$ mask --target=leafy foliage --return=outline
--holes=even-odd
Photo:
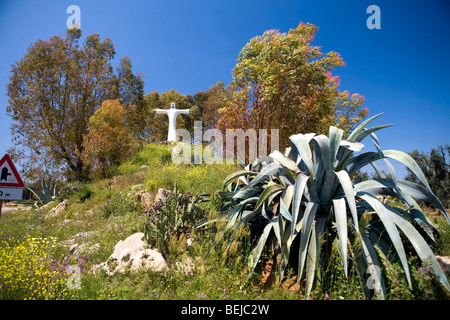
[[[292,134],[298,132],[326,132],[328,126],[336,124],[346,131],[350,130],[362,119],[367,115],[368,109],[361,109],[365,99],[361,95],[338,90],[339,78],[330,74],[335,68],[344,66],[344,61],[338,53],[333,51],[324,54],[320,51],[320,47],[312,44],[318,28],[311,24],[300,23],[297,28],[291,30],[287,33],[281,33],[277,30],[270,30],[252,39],[244,47],[240,53],[233,71],[233,80],[230,85],[233,91],[233,97],[227,102],[226,106],[220,109],[218,127],[223,130],[229,128],[279,129],[281,134],[280,138],[283,145],[288,143],[288,137]]]
[[[89,120],[88,127],[89,132],[84,136],[83,143],[83,151],[81,158],[87,166],[91,168],[93,172],[105,177],[110,173],[110,169],[113,169],[120,165],[133,151],[135,147],[135,143],[132,135],[126,126],[125,119],[125,111],[118,100],[106,100]]]
[[[138,83],[142,85],[140,76],[132,76],[130,58],[120,61],[118,74],[115,74],[111,62],[115,54],[112,42],[109,38],[101,40],[98,34],[87,35],[83,46],[78,43],[82,32],[77,29],[68,29],[65,38],[56,35],[48,40],[38,40],[29,47],[23,58],[12,66],[10,81],[7,87],[9,105],[7,110],[13,121],[11,128],[16,156],[14,160],[20,163],[27,180],[35,181],[43,174],[51,174],[61,168],[67,168],[66,178],[82,180],[87,171],[81,158],[83,151],[83,135],[87,133],[89,119],[106,99],[122,99],[127,107],[139,102],[142,93]]]
[[[78,202],[83,202],[90,198],[92,196],[93,192],[89,186],[87,185],[82,185],[84,186],[80,187],[76,193],[75,192],[76,196]]]
[[[109,199],[107,199],[105,203],[99,206],[99,212],[102,217],[107,219],[112,216],[123,215],[132,210],[133,208],[128,198],[123,196],[117,196],[117,197]]]
[[[410,272],[403,237],[422,260],[428,259],[438,281],[450,292],[447,279],[428,244],[435,241],[433,233],[434,226],[414,200],[426,200],[436,205],[449,222],[447,214],[441,203],[431,191],[424,175],[417,164],[408,154],[394,150],[382,150],[374,132],[391,125],[375,126],[367,130],[366,126],[381,115],[377,115],[361,123],[347,138],[343,139],[344,130],[330,126],[328,136],[313,133],[292,135],[289,139],[291,145],[284,154],[277,151],[248,165],[244,169],[229,176],[224,182],[222,195],[227,202],[224,206],[222,214],[227,223],[222,235],[244,225],[250,225],[256,240],[252,253],[248,258],[249,271],[253,271],[259,260],[263,249],[273,241],[281,280],[288,264],[297,266],[298,282],[305,276],[307,297],[310,293],[320,268],[326,268],[333,244],[337,242],[344,272],[347,278],[349,268],[355,266],[362,283],[363,294],[368,299],[371,295],[366,280],[373,281],[375,298],[387,298],[379,257],[400,261],[408,284],[412,288]],[[399,161],[407,166],[414,173],[424,186],[397,178],[388,158]],[[351,179],[360,169],[369,164],[375,168],[379,177],[353,184]],[[406,205],[407,209],[394,208],[382,203],[375,195],[388,195],[397,198]],[[360,142],[370,134],[378,152],[365,152],[355,155],[365,146]],[[387,178],[376,164],[377,159],[385,161],[390,171],[391,178]]]

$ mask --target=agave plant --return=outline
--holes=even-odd
[[[346,277],[350,263],[354,263],[366,297],[374,296],[382,299],[386,297],[386,290],[383,278],[381,261],[399,260],[410,288],[412,288],[408,262],[404,244],[408,241],[422,260],[430,261],[436,277],[445,288],[450,291],[449,283],[430,247],[435,240],[433,233],[434,225],[417,204],[417,200],[423,200],[434,204],[450,222],[444,207],[431,190],[421,169],[407,153],[394,150],[381,150],[379,142],[374,132],[392,125],[383,125],[366,128],[379,114],[363,122],[345,140],[341,129],[330,126],[328,136],[313,133],[292,135],[289,139],[290,147],[283,153],[276,151],[265,157],[260,158],[240,171],[234,173],[225,179],[222,195],[226,202],[221,212],[227,222],[221,236],[247,223],[256,233],[255,245],[248,259],[249,271],[253,271],[260,259],[263,249],[269,245],[275,243],[275,253],[278,257],[278,266],[280,281],[290,261],[295,261],[298,281],[305,279],[306,297],[308,297],[321,265],[326,265],[326,244],[337,243]],[[424,185],[398,179],[392,166],[388,159],[399,161],[408,167]],[[357,183],[351,180],[366,165],[371,165],[377,173],[377,178]],[[378,200],[380,196],[393,196],[405,205],[403,209],[391,207]],[[365,146],[360,142],[369,135],[372,139],[377,151],[360,152]],[[386,161],[390,176],[385,175],[376,164],[377,160]],[[373,282],[372,291],[365,284],[369,279]],[[292,257],[291,253],[298,250],[298,256]],[[361,249],[348,250],[356,247]]]
[[[33,188],[29,186],[25,186],[37,197],[38,201],[35,203],[36,207],[39,202],[41,206],[51,201],[56,198],[57,194],[56,183],[51,184],[51,178],[49,178],[46,182],[44,178],[42,178],[41,183],[41,191],[36,188]]]

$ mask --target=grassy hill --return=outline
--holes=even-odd
[[[101,179],[83,185],[76,183],[69,184],[62,188],[59,199],[40,209],[20,210],[3,214],[0,223],[0,299],[298,299],[302,298],[303,290],[292,285],[289,274],[285,275],[288,280],[280,286],[264,286],[263,282],[269,274],[261,264],[253,276],[246,282],[244,257],[248,255],[250,248],[246,243],[248,229],[240,230],[231,244],[233,249],[225,253],[225,245],[216,247],[208,258],[204,259],[217,234],[217,229],[193,232],[194,243],[189,249],[182,240],[171,242],[170,270],[162,272],[129,270],[124,273],[109,276],[102,272],[93,272],[94,266],[107,260],[118,242],[137,232],[143,232],[147,217],[140,202],[136,200],[136,193],[140,190],[147,190],[154,198],[159,188],[172,190],[176,184],[177,189],[196,194],[209,194],[201,208],[205,217],[217,217],[220,202],[214,196],[215,190],[220,190],[224,179],[239,168],[234,165],[172,165],[170,149],[165,145],[150,144],[145,146],[133,159],[119,167],[116,175],[109,179]],[[362,299],[360,284],[357,278],[345,279],[337,257],[331,291],[329,284],[316,287],[312,295],[312,299]],[[419,265],[413,273],[417,283],[425,287],[424,293],[414,294],[410,291],[403,277],[392,274],[387,285],[392,288],[390,298],[402,299],[447,298],[447,294],[435,289],[436,284],[424,280],[422,272]],[[79,266],[81,289],[70,289],[66,284],[71,275],[67,271],[69,266]],[[444,242],[435,249],[442,254],[449,254],[447,238],[450,233],[446,224],[437,222],[442,228]],[[69,204],[58,216],[47,218],[48,212],[66,198]],[[188,256],[195,262],[196,268],[187,272],[177,268]],[[78,251],[70,253],[74,244],[80,245]],[[400,266],[394,266],[394,270],[401,272]]]

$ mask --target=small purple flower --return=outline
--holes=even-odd
[[[329,299],[329,296],[326,292],[324,296],[326,298],[324,299]]]

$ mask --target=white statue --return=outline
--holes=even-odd
[[[176,109],[176,105],[175,102],[171,102],[171,104],[170,109],[157,109],[155,110],[157,114],[161,114],[163,113],[168,115],[169,119],[169,123],[168,136],[167,141],[175,141],[177,140],[176,133],[176,119],[178,114],[189,114],[189,109]]]

